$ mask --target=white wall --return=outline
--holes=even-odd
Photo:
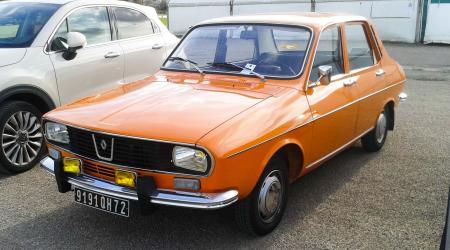
[[[229,0],[170,0],[169,3],[168,13],[169,23],[169,30],[173,33],[177,35],[181,35],[185,33],[190,27],[200,22],[208,19],[230,15],[230,9]]]
[[[433,3],[429,5],[426,29],[425,33],[424,42],[429,43],[433,42],[444,43],[450,43],[450,3]]]
[[[316,12],[335,12],[355,14],[364,16],[371,19],[375,24],[380,35],[383,40],[407,42],[415,42],[416,34],[416,28],[419,0],[373,0],[369,1],[343,0],[316,0]],[[171,31],[177,34],[182,34],[191,26],[203,20],[210,18],[230,15],[230,11],[229,0],[221,1],[223,0],[171,0],[169,3],[169,27]],[[305,12],[310,11],[311,5],[310,0],[234,0],[233,15],[244,15],[260,13],[293,12]]]

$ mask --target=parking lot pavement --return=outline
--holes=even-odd
[[[428,81],[415,77],[407,82],[406,91],[409,95],[408,101],[402,104],[397,111],[396,130],[389,134],[387,143],[381,152],[370,154],[364,152],[358,143],[292,185],[290,190],[289,201],[285,216],[280,225],[273,233],[265,237],[253,238],[240,233],[234,224],[232,210],[227,209],[210,212],[163,207],[147,218],[136,214],[128,219],[111,215],[73,203],[73,194],[58,194],[52,178],[38,168],[23,174],[14,176],[0,176],[0,248],[43,249],[76,248],[234,248],[361,249],[438,249],[445,215],[447,193],[450,182],[450,129],[450,81]]]

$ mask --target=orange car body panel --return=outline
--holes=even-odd
[[[198,145],[208,149],[215,161],[214,169],[208,177],[198,177],[202,186],[198,192],[212,193],[237,188],[240,198],[245,198],[251,193],[267,163],[279,149],[287,145],[293,145],[301,152],[302,158],[290,168],[291,181],[307,173],[350,144],[375,126],[378,115],[389,102],[399,103],[398,96],[404,88],[405,74],[401,68],[389,55],[369,22],[362,17],[325,14],[301,14],[302,18],[297,15],[280,15],[225,18],[209,21],[204,23],[264,23],[298,25],[310,27],[313,32],[309,55],[305,61],[303,73],[299,78],[288,80],[268,79],[264,82],[254,77],[213,74],[201,75],[195,72],[178,72],[161,70],[153,76],[108,92],[85,98],[74,103],[57,109],[45,115],[45,119],[97,131],[129,136]],[[344,49],[344,74],[334,78],[330,84],[311,88],[307,87],[310,72],[321,31],[331,25],[343,26],[354,21],[364,25],[377,60],[374,66],[357,71],[350,71],[347,56]],[[173,178],[180,175],[137,170],[140,175],[153,175],[158,188],[173,189]],[[358,82],[350,88],[343,87],[343,81],[353,78]],[[60,150],[63,156],[75,156],[71,153],[49,144],[49,146]],[[386,73],[381,77],[375,77],[376,71],[382,68]],[[346,47],[345,34],[342,30],[342,47]],[[97,162],[96,164],[117,168],[106,163]]]

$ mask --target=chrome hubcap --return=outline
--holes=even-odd
[[[377,122],[376,133],[376,138],[378,143],[382,143],[384,139],[386,130],[387,128],[387,120],[385,114],[383,113],[385,112],[381,113],[379,117]]]
[[[37,157],[42,145],[43,137],[39,120],[36,116],[29,112],[25,111],[19,111],[11,116],[7,121],[2,131],[1,143],[3,152],[9,162],[16,166],[24,166],[30,163]]]
[[[268,175],[264,181],[259,194],[258,205],[259,212],[260,216],[264,222],[269,223],[273,220],[275,216],[280,210],[283,192],[283,186],[280,180],[280,173],[277,169]]]

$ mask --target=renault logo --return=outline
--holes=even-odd
[[[101,141],[100,145],[102,150],[106,150],[107,146],[107,144],[105,140],[104,139],[102,140]]]
[[[100,140],[96,140],[96,136],[92,133],[92,138],[94,146],[95,152],[98,158],[102,160],[111,161],[113,160],[114,144],[114,138],[106,138],[109,136],[100,136],[104,138],[97,138]]]

